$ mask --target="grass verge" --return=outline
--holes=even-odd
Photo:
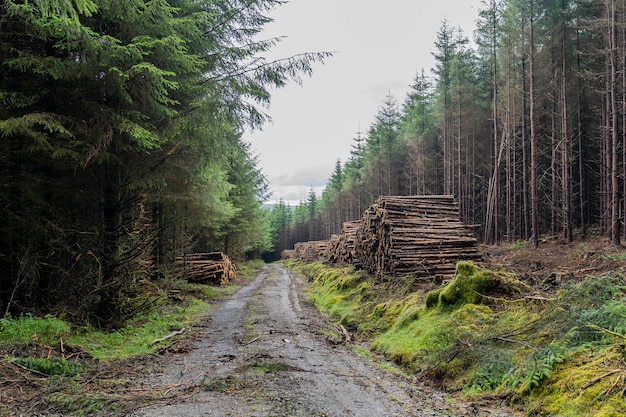
[[[623,275],[613,273],[563,285],[558,292],[549,296],[539,296],[529,287],[507,272],[482,269],[470,263],[458,263],[456,278],[443,287],[406,277],[392,278],[374,278],[352,268],[335,268],[316,263],[306,264],[290,261],[286,265],[307,275],[313,282],[309,295],[316,305],[340,323],[356,332],[358,338],[370,342],[371,349],[393,361],[408,373],[429,378],[461,396],[474,399],[499,398],[528,415],[571,417],[590,416],[609,417],[626,415],[626,289]]]

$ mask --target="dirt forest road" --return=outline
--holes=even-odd
[[[191,351],[184,354],[173,354],[171,362],[161,373],[150,377],[150,385],[164,387],[168,400],[133,412],[136,417],[246,416],[369,416],[476,416],[507,417],[515,415],[507,411],[482,408],[453,401],[444,394],[387,371],[370,359],[357,355],[348,345],[333,342],[327,331],[333,325],[320,314],[302,292],[307,283],[305,279],[279,265],[266,265],[255,279],[245,284],[239,291],[215,308],[202,325],[202,331],[193,344]]]

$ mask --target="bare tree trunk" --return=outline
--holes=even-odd
[[[486,243],[497,243],[499,238],[499,223],[498,221],[499,207],[498,203],[499,199],[499,180],[500,154],[497,153],[500,147],[498,135],[498,105],[497,66],[497,44],[496,33],[497,25],[495,13],[495,5],[492,1],[493,14],[492,25],[492,103],[492,132],[493,136],[492,165],[492,172],[489,184],[487,199],[487,207],[485,237]]]
[[[611,190],[611,210],[610,239],[612,245],[620,245],[619,205],[618,152],[619,143],[618,138],[618,127],[617,90],[616,46],[616,7],[615,0],[611,0],[610,5],[610,47],[609,51],[610,71],[610,101],[611,107],[610,111],[611,121],[611,140],[610,153],[611,157],[610,166]]]
[[[512,127],[511,124],[512,99],[511,94],[511,70],[509,65],[507,69],[507,83],[506,92],[507,96],[506,100],[505,121],[503,138],[506,148],[505,182],[506,194],[506,205],[505,209],[506,213],[506,234],[508,242],[513,240],[513,223],[512,214],[514,211],[514,207],[512,201],[512,192],[513,188],[511,183],[513,178],[512,172],[514,172],[514,165],[511,160]]]
[[[538,247],[539,241],[538,218],[538,202],[537,191],[538,187],[537,170],[537,148],[535,104],[535,72],[534,74],[535,58],[534,29],[534,1],[530,0],[530,34],[529,41],[530,45],[529,64],[529,95],[530,107],[529,111],[530,131],[530,168],[531,172],[530,179],[531,226],[532,234],[532,243],[534,247]]]
[[[556,102],[558,95],[554,92],[552,101],[551,124],[551,152],[550,171],[551,181],[550,224],[551,235],[556,237],[557,231],[557,203],[558,199],[557,192],[558,188],[557,183],[557,155],[559,148],[557,144],[557,134],[556,127],[557,107]],[[553,81],[557,78],[556,71],[553,71],[554,75]],[[557,88],[555,84],[554,88]]]
[[[584,174],[584,158],[582,142],[583,138],[582,131],[582,116],[581,111],[582,97],[582,91],[581,76],[577,74],[577,126],[578,148],[579,192],[580,228],[584,237],[586,234],[586,218],[585,214],[586,200],[586,196],[584,182],[585,179]],[[578,74],[580,74],[581,65],[580,52],[577,52],[577,64]],[[577,29],[577,51],[580,51],[579,37],[579,33]]]
[[[623,74],[626,74],[626,27],[624,26],[624,22],[626,10],[624,7],[624,2],[622,2],[621,18],[622,36],[621,44],[622,54],[621,52],[622,59],[621,63],[622,83],[622,98],[621,102],[622,116],[622,130],[621,134],[622,154],[622,216],[626,211],[626,117],[623,115],[626,110],[626,76]],[[622,240],[626,241],[626,227],[622,226]]]
[[[466,205],[463,186],[464,182],[463,180],[462,159],[461,140],[462,136],[462,95],[459,88],[457,111],[458,112],[457,141],[457,175],[457,199],[459,206],[459,212],[462,217],[462,220],[467,220],[463,217],[464,209]]]
[[[568,109],[567,100],[567,76],[566,53],[566,23],[564,20],[562,31],[562,67],[561,76],[562,116],[562,147],[561,156],[562,160],[561,164],[562,176],[562,229],[564,238],[567,243],[571,243],[573,238],[572,233],[570,215],[571,211],[570,194],[570,146]]]
[[[529,186],[529,182],[527,146],[527,115],[528,110],[526,78],[526,61],[524,57],[522,64],[523,88],[522,94],[523,100],[522,131],[522,188],[523,200],[522,204],[523,216],[523,228],[522,235],[524,239],[528,239],[530,236],[530,231],[529,229],[531,224],[530,217]]]
[[[601,155],[602,160],[600,173],[601,183],[601,204],[600,208],[601,218],[600,222],[602,232],[605,236],[610,237],[610,212],[611,208],[610,199],[611,194],[610,171],[610,133],[611,129],[610,104],[610,99],[609,64],[607,59],[605,65],[605,69],[606,73],[604,79],[604,96],[602,113],[603,117],[602,123],[603,125],[603,137]]]

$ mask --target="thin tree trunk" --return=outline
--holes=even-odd
[[[585,188],[584,183],[585,179],[584,174],[584,158],[582,142],[583,138],[582,129],[582,112],[581,108],[582,100],[582,91],[581,76],[577,75],[577,126],[578,148],[579,190],[580,227],[583,236],[586,236],[586,218],[585,214],[586,200]],[[577,64],[578,74],[581,74],[581,61],[580,52],[577,52]],[[577,29],[577,51],[580,51],[580,45],[579,32]]]
[[[505,182],[506,192],[506,233],[508,242],[513,240],[513,223],[512,214],[514,210],[514,207],[512,203],[512,187],[511,182],[513,177],[512,173],[514,165],[511,160],[511,138],[512,134],[511,117],[511,111],[512,107],[511,102],[511,70],[509,65],[507,69],[507,85],[506,90],[507,97],[506,101],[505,122],[503,140],[505,142],[506,150],[506,164],[505,168],[506,176]]]
[[[626,210],[626,118],[624,115],[624,111],[626,111],[626,76],[623,74],[626,74],[626,27],[624,27],[624,21],[626,9],[624,9],[624,2],[622,2],[621,18],[622,34],[621,46],[622,52],[621,54],[622,58],[621,64],[622,82],[622,98],[621,102],[622,116],[622,129],[621,133],[622,155],[622,216]],[[626,227],[622,227],[622,240],[626,241]]]
[[[530,126],[530,159],[531,157],[530,168],[531,172],[530,179],[531,226],[532,234],[532,243],[534,247],[538,247],[539,241],[538,218],[538,202],[537,191],[538,187],[537,170],[537,149],[536,126],[535,103],[535,72],[534,74],[535,58],[534,29],[534,1],[530,0],[530,34],[529,41],[530,45],[529,66],[529,100],[530,112],[529,116]]]
[[[557,183],[557,155],[559,148],[557,144],[556,120],[557,114],[557,106],[556,101],[558,97],[558,94],[554,93],[552,102],[551,121],[551,154],[550,171],[551,181],[550,222],[550,229],[552,237],[557,235],[557,203],[558,199],[557,192],[558,188]],[[553,80],[558,78],[555,70]],[[557,88],[555,84],[554,89]]]
[[[524,239],[528,239],[530,236],[530,224],[531,226],[530,215],[529,188],[528,158],[527,149],[528,151],[527,140],[527,122],[528,106],[526,76],[526,60],[524,57],[522,64],[523,89],[522,93],[523,101],[522,130],[522,194],[523,200],[522,204],[523,216],[523,228],[522,235]]]
[[[610,150],[611,158],[610,167],[611,189],[611,222],[610,226],[611,230],[610,237],[611,245],[620,245],[619,203],[618,162],[618,148],[619,144],[618,137],[618,127],[617,90],[616,46],[616,5],[614,0],[610,1],[610,33],[611,43],[609,52],[610,68],[610,77],[611,83],[610,90],[611,110],[610,108],[611,124],[611,145]]]
[[[492,244],[498,242],[499,236],[499,224],[498,220],[499,208],[499,180],[500,154],[498,150],[500,147],[498,135],[498,106],[497,67],[497,44],[496,33],[497,25],[495,13],[495,2],[492,1],[491,7],[493,11],[492,28],[492,120],[493,147],[492,154],[492,173],[489,184],[487,199],[487,208],[485,238],[486,242]]]
[[[562,180],[562,226],[564,239],[567,243],[571,243],[573,238],[572,233],[570,215],[571,210],[570,201],[570,147],[568,110],[567,99],[567,76],[566,53],[566,23],[564,20],[562,32],[562,61],[561,82],[562,86],[561,90],[562,102],[562,136],[563,134],[561,155],[562,159]],[[565,5],[563,1],[563,9]]]

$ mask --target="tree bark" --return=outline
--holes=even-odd
[[[531,220],[532,242],[534,247],[538,247],[539,242],[538,217],[538,202],[537,191],[538,187],[537,178],[537,139],[536,135],[535,94],[535,54],[534,31],[534,1],[530,0],[530,32],[529,41],[530,45],[529,64],[529,102],[530,140],[530,156],[531,160],[530,165],[530,188]]]

